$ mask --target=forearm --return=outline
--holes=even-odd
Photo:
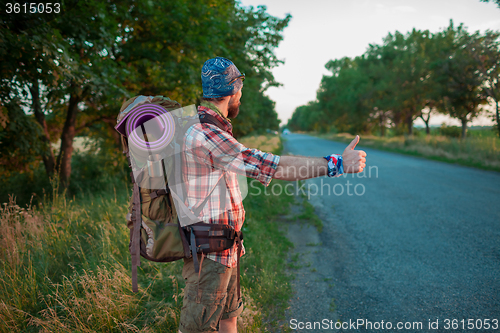
[[[328,169],[327,162],[324,158],[318,157],[286,156],[281,156],[279,163],[273,178],[291,181],[307,179],[327,175]]]

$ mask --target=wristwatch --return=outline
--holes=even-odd
[[[343,167],[342,156],[343,155],[337,154],[332,154],[324,157],[328,162],[328,176],[331,177],[338,177],[344,173]]]

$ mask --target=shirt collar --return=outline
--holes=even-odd
[[[217,119],[223,124],[225,128],[221,129],[228,132],[232,135],[233,135],[232,130],[232,125],[230,119],[226,118],[222,114],[214,104],[210,102],[205,101],[204,100],[198,108],[198,112],[199,114],[203,114],[204,113],[209,114]]]

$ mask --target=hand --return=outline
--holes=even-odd
[[[342,155],[343,163],[344,173],[358,173],[363,171],[366,166],[365,161],[366,153],[361,150],[353,150],[359,141],[359,136],[358,134],[348,146],[347,146]]]

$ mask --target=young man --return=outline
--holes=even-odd
[[[229,224],[237,231],[241,230],[245,216],[240,189],[237,179],[238,174],[253,178],[268,186],[272,179],[296,180],[305,179],[327,175],[331,177],[346,173],[355,173],[364,171],[366,152],[353,150],[359,139],[357,135],[341,155],[330,155],[324,158],[280,156],[245,147],[232,136],[231,118],[235,118],[239,112],[244,76],[230,60],[217,57],[206,61],[202,69],[203,101],[197,111],[201,119],[207,115],[216,118],[220,126],[207,123],[196,124],[187,131],[185,141],[184,180],[188,186],[186,195],[187,204],[192,208],[210,196],[200,215],[200,219],[207,223]],[[237,318],[244,308],[239,293],[237,265],[238,261],[238,250],[236,244],[231,248],[221,252],[199,256],[200,272],[195,274],[193,259],[185,259],[183,273],[186,282],[179,331],[183,333],[206,332],[237,332]],[[220,184],[222,178],[222,188],[209,194],[212,189]]]

